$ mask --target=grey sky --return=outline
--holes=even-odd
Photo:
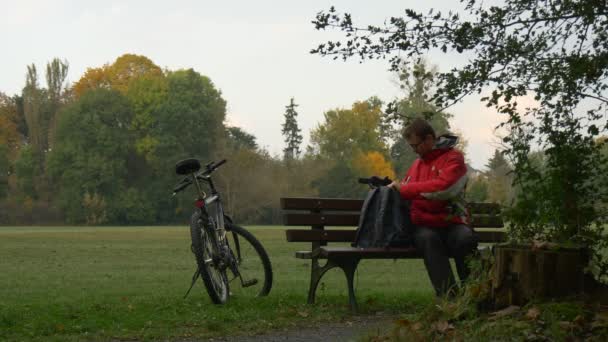
[[[350,12],[356,24],[381,23],[386,17],[399,15],[408,7],[426,11],[432,7],[446,11],[450,9],[446,5],[460,5],[455,1],[317,1],[209,1],[205,0],[191,1],[62,1],[0,0],[0,31],[4,48],[0,65],[0,91],[13,95],[20,92],[25,82],[26,65],[34,63],[41,68],[54,57],[67,59],[70,65],[69,82],[77,81],[87,68],[110,63],[125,52],[145,55],[158,65],[169,69],[192,68],[209,77],[222,92],[228,103],[228,121],[255,135],[259,143],[276,155],[283,149],[283,139],[280,133],[284,110],[292,96],[298,105],[299,121],[307,144],[310,130],[322,121],[324,111],[336,108],[349,108],[353,102],[377,96],[388,102],[400,94],[385,60],[364,63],[335,61],[307,53],[311,48],[328,39],[342,37],[338,32],[316,32],[311,23],[316,13],[333,5],[339,10]],[[455,116],[451,125],[462,133],[469,142],[467,153],[473,167],[482,168],[495,149],[492,131],[499,121],[497,114],[479,103],[477,98],[471,98],[449,110]],[[463,57],[432,55],[427,60],[443,69],[464,61]]]

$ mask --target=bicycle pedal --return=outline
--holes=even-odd
[[[254,279],[249,280],[245,281],[242,282],[242,286],[245,287],[249,287],[257,284],[258,282],[258,280],[254,278]]]

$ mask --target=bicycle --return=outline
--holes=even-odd
[[[224,213],[220,194],[215,187],[211,174],[218,168],[225,163],[225,159],[215,163],[208,163],[202,172],[199,160],[190,158],[180,161],[176,164],[176,174],[187,176],[173,188],[173,196],[195,183],[197,194],[195,202],[195,209],[190,221],[191,243],[191,249],[196,258],[197,268],[192,278],[192,282],[184,298],[188,295],[200,276],[213,303],[222,305],[228,301],[229,296],[248,295],[260,297],[268,295],[271,289],[273,276],[270,260],[261,243],[246,229],[233,223],[231,219]],[[210,192],[209,196],[204,192],[202,186],[206,182]],[[236,279],[240,280],[240,288],[230,285]],[[228,269],[233,276],[229,280]]]

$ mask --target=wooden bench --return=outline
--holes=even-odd
[[[311,259],[311,275],[308,296],[308,303],[314,303],[316,290],[320,280],[327,271],[335,267],[341,268],[346,276],[349,295],[349,302],[353,311],[357,311],[357,306],[353,284],[354,274],[361,259],[421,259],[422,257],[415,248],[369,248],[347,247],[328,247],[328,243],[343,242],[353,242],[364,200],[350,199],[312,198],[280,198],[281,207],[284,211],[283,221],[286,226],[308,226],[310,229],[286,229],[286,237],[288,242],[311,242],[311,249],[294,253],[297,259]],[[472,223],[480,243],[494,243],[504,241],[505,237],[503,222],[500,216],[500,205],[493,203],[468,203],[472,218]],[[326,229],[326,227],[354,227],[351,229]],[[319,259],[328,259],[324,266],[320,266]]]

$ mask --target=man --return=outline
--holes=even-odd
[[[452,293],[455,284],[455,280],[449,261],[450,256],[454,258],[458,274],[461,281],[467,278],[469,271],[464,258],[476,249],[476,240],[472,230],[468,225],[469,218],[462,199],[467,179],[467,170],[462,153],[454,149],[458,137],[451,135],[444,135],[438,138],[429,123],[421,119],[415,119],[404,131],[404,138],[419,157],[410,168],[402,182],[395,181],[389,185],[398,191],[403,199],[410,201],[410,217],[414,226],[413,235],[416,248],[421,251],[428,274],[438,296]]]

